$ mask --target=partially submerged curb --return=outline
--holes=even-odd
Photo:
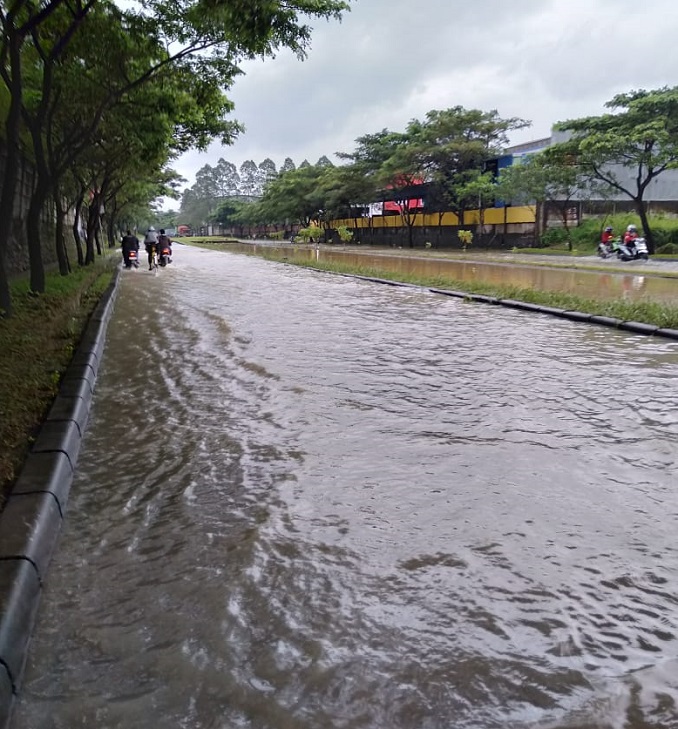
[[[86,427],[96,379],[103,353],[106,331],[114,305],[120,271],[118,266],[111,282],[91,316],[75,355],[62,379],[58,393],[0,517],[0,728],[8,724],[14,698],[18,693],[31,634],[46,572],[61,528],[83,435]]]
[[[678,340],[678,330],[660,327],[642,322],[626,321],[612,317],[591,314],[574,310],[564,309],[510,299],[506,299],[485,295],[425,286],[375,277],[355,274],[340,273],[340,275],[392,286],[415,288],[438,294],[477,302],[486,303],[532,312],[541,313],[578,322],[589,323],[639,334],[657,336],[674,340]],[[325,272],[335,273],[324,269],[316,269]]]

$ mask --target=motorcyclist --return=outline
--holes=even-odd
[[[157,249],[158,239],[158,235],[154,227],[150,226],[145,235],[144,242],[148,256],[149,270],[153,270],[153,252]]]
[[[157,239],[159,249],[166,246],[169,250],[169,254],[168,263],[172,263],[172,250],[171,246],[172,242],[170,238],[166,234],[164,229],[160,229],[159,233],[158,240]]]
[[[610,246],[614,238],[613,231],[613,227],[608,226],[604,230],[601,236],[601,241],[603,245]]]
[[[632,224],[628,226],[624,235],[624,242],[627,246],[634,247],[634,242],[639,236],[635,225]]]
[[[125,236],[123,236],[121,245],[124,264],[126,268],[131,268],[130,255],[131,251],[134,251],[138,254],[139,248],[139,241],[137,237],[133,235],[130,229],[128,229]],[[138,267],[138,262],[135,263]],[[137,262],[138,260],[138,255],[137,256]]]

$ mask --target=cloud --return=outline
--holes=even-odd
[[[518,117],[532,121],[532,128],[515,133],[514,143],[548,135],[554,122],[605,112],[604,103],[618,93],[637,88],[657,88],[678,83],[678,54],[673,52],[675,29],[678,25],[678,4],[673,0],[521,0],[509,4],[500,0],[418,0],[357,0],[342,22],[317,23],[307,60],[302,62],[285,50],[274,59],[247,62],[230,94],[235,104],[235,116],[247,129],[230,149],[214,143],[206,153],[189,152],[176,161],[174,167],[193,184],[195,172],[205,164],[214,165],[221,156],[239,165],[245,160],[272,158],[278,166],[289,156],[298,164],[305,158],[314,163],[320,156],[353,149],[356,137],[383,129],[402,130],[411,118],[423,118],[427,111],[459,105],[486,110],[496,109],[502,117]]]

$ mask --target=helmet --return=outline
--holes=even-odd
[[[155,232],[155,228],[152,226],[148,229],[149,231],[150,232]]]
[[[611,233],[612,231],[613,233],[613,228],[609,226],[605,228],[605,232]]]
[[[627,228],[627,232],[637,232],[637,230],[636,226],[631,224]]]

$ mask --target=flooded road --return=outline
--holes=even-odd
[[[177,246],[174,265],[156,277],[144,271],[124,272],[61,541],[51,566],[12,729],[58,728],[333,729],[644,729],[678,726],[678,570],[676,460],[678,453],[678,344],[537,315],[300,269],[249,257]]]
[[[444,256],[444,252],[415,250],[395,251],[382,250],[374,251],[368,247],[360,251],[334,246],[283,246],[279,243],[262,241],[255,243],[241,243],[228,245],[235,251],[264,251],[272,247],[281,248],[289,259],[314,260],[337,262],[361,268],[373,268],[390,271],[405,277],[429,278],[440,277],[461,282],[482,283],[499,286],[512,286],[543,291],[573,294],[586,298],[601,299],[646,299],[674,304],[678,299],[678,281],[675,263],[663,261],[646,261],[621,262],[616,259],[585,258],[558,256],[532,256],[525,254],[497,254],[505,258],[507,262],[482,260],[488,256],[481,254],[468,260],[457,260]],[[593,266],[594,270],[583,269],[584,265]],[[627,268],[628,272],[619,272],[620,266]],[[538,263],[529,259],[540,259]]]

